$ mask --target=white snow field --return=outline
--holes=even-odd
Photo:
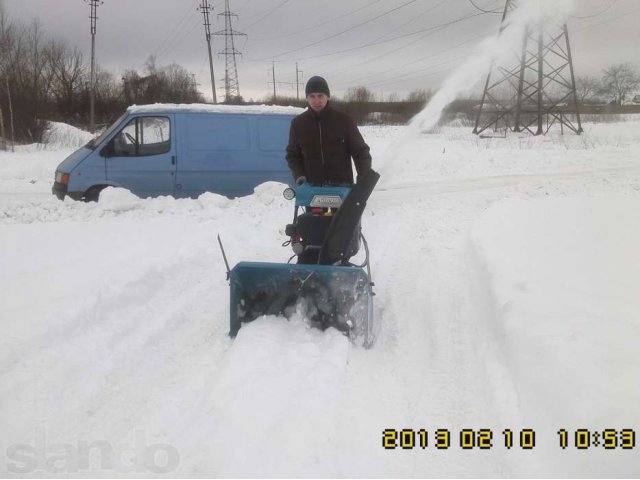
[[[282,197],[283,184],[264,183],[250,196],[232,200],[210,193],[193,200],[139,199],[124,190],[107,189],[97,205],[57,199],[50,194],[55,167],[72,150],[69,145],[20,147],[15,153],[0,152],[0,472],[1,476],[79,476],[456,477],[627,477],[640,475],[640,448],[630,432],[640,432],[640,118],[630,117],[614,123],[586,123],[584,135],[478,139],[467,125],[452,124],[429,134],[408,135],[405,127],[363,127],[382,178],[366,209],[363,225],[372,253],[372,271],[376,285],[375,312],[382,326],[374,349],[357,348],[338,332],[313,330],[301,316],[262,318],[243,327],[235,340],[228,338],[228,286],[215,235],[221,234],[231,263],[243,260],[286,261],[291,251],[280,246],[294,207]],[[421,448],[421,433],[411,449],[412,434],[406,432],[395,449],[383,449],[383,430],[426,430],[427,447]]]

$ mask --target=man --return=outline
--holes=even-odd
[[[290,128],[289,143],[286,150],[286,160],[297,184],[308,182],[317,185],[352,185],[354,181],[351,159],[353,159],[358,175],[365,175],[371,168],[371,157],[369,149],[352,118],[348,115],[332,108],[329,103],[330,93],[326,80],[319,76],[313,76],[308,81],[305,88],[306,97],[309,107],[306,111],[294,118]]]

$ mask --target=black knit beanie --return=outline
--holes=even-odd
[[[330,93],[328,85],[326,81],[323,77],[317,76],[312,76],[308,81],[305,88],[305,95],[307,96],[312,93],[323,93],[330,97]]]

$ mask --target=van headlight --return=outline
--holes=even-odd
[[[68,184],[69,180],[69,174],[60,172],[56,172],[55,177],[55,182],[62,184]]]

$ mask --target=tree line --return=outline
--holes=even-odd
[[[620,106],[627,102],[632,101],[635,103],[640,103],[640,76],[630,63],[620,63],[622,64],[613,65],[603,70],[601,78],[587,75],[576,77],[576,91],[579,103],[584,104],[589,104],[606,103]]]
[[[0,3],[0,102],[1,116],[0,127],[4,127],[4,136],[16,142],[34,142],[40,140],[44,126],[42,119],[61,121],[84,128],[89,124],[90,84],[90,59],[85,59],[80,50],[57,39],[46,36],[38,20],[25,24],[9,20]],[[97,125],[109,123],[122,113],[128,105],[160,102],[192,103],[205,101],[202,94],[198,92],[193,76],[184,68],[176,64],[157,66],[154,57],[149,57],[143,72],[128,69],[120,78],[106,70],[96,66],[95,83],[95,121]]]
[[[365,86],[358,86],[347,89],[343,97],[331,96],[331,103],[341,110],[351,115],[358,124],[405,124],[423,108],[433,95],[433,91],[429,89],[416,89],[410,92],[403,98],[397,93],[392,93],[384,97],[377,94]],[[300,99],[290,96],[279,95],[266,98],[265,103],[277,105],[305,107],[307,103],[305,98]]]

